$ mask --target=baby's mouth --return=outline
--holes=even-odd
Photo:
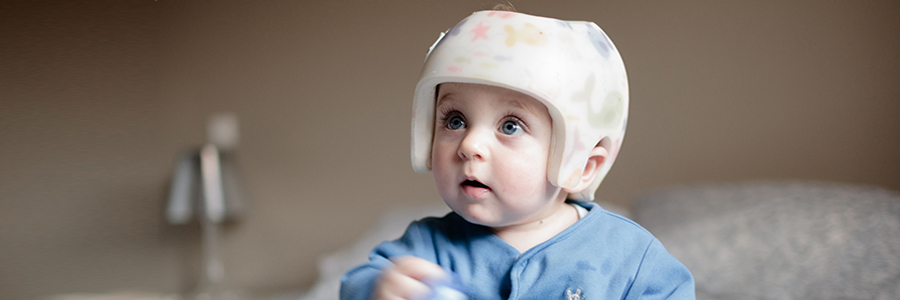
[[[467,181],[463,181],[462,185],[466,185],[488,189],[490,188],[483,184],[485,183],[478,182],[478,180],[465,180]]]
[[[464,180],[460,185],[463,191],[468,197],[473,198],[481,198],[491,190],[488,186],[476,180]]]

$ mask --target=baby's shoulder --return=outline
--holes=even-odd
[[[624,244],[633,243],[645,246],[657,239],[647,230],[637,223],[621,215],[606,210],[594,203],[588,203],[584,205],[590,209],[587,216],[583,219],[584,223],[578,230],[581,237],[601,242],[617,244]]]

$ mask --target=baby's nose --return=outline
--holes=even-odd
[[[488,149],[489,140],[488,140],[490,132],[486,132],[486,130],[470,130],[463,139],[459,147],[458,152],[459,157],[465,160],[483,160],[488,158]]]

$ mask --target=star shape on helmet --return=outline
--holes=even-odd
[[[475,35],[472,40],[473,42],[480,38],[488,39],[486,32],[490,27],[491,26],[484,26],[480,21],[477,26],[473,29],[471,30]]]

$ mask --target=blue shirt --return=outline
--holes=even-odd
[[[456,275],[466,289],[467,296],[472,300],[491,299],[592,299],[695,299],[693,278],[687,268],[668,253],[660,242],[647,231],[632,221],[603,209],[593,202],[578,202],[590,212],[585,217],[552,238],[522,253],[496,236],[486,227],[470,223],[452,212],[441,218],[426,218],[412,223],[401,238],[380,244],[370,254],[370,262],[352,269],[342,277],[341,299],[368,300],[382,269],[391,265],[389,258],[405,255],[413,255],[435,263]]]

